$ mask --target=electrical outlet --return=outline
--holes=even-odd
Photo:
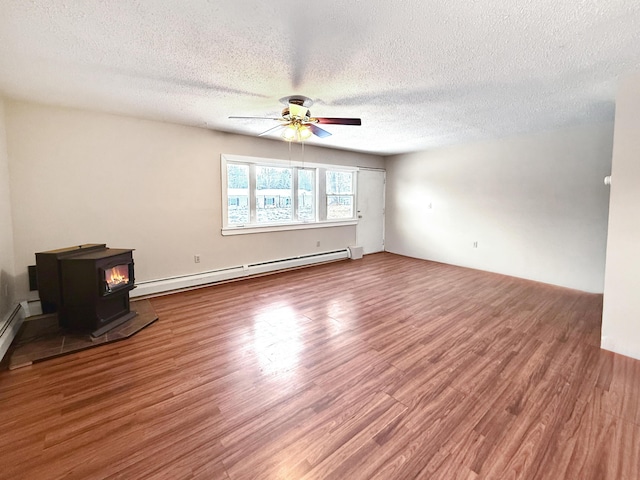
[[[478,248],[478,241],[474,241],[473,244],[473,248]]]
[[[201,255],[198,254],[194,255],[194,263],[200,263],[200,256]]]
[[[316,246],[319,247],[320,247],[321,244],[320,241],[317,241]]]

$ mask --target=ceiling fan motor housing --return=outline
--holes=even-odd
[[[293,95],[284,97],[279,100],[282,104],[287,105],[292,104],[300,106],[309,107],[313,105],[313,100],[305,96],[301,95]]]
[[[281,114],[284,119],[292,119],[297,118],[304,121],[308,121],[310,118],[310,110],[306,110],[306,112],[304,116],[296,115],[292,115],[290,111],[290,108],[287,107],[282,110],[282,114]]]

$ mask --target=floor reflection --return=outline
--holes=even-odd
[[[276,304],[266,306],[264,310],[255,315],[253,323],[252,342],[255,353],[261,369],[266,374],[274,374],[291,373],[298,366],[303,348],[303,327],[310,319],[296,313],[289,305]]]

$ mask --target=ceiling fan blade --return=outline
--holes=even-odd
[[[332,135],[331,133],[321,128],[314,124],[308,124],[309,127],[313,134],[321,138],[324,138]]]
[[[268,134],[274,131],[275,130],[282,128],[283,128],[287,125],[284,125],[280,124],[265,131],[259,134],[258,136],[263,136]]]
[[[317,117],[312,120],[317,121],[317,123],[324,124],[348,125],[354,125],[358,126],[361,125],[361,118],[335,118],[321,117]]]
[[[270,117],[250,116],[230,116],[227,118],[232,119],[256,119],[275,120],[281,120],[281,118]]]
[[[309,109],[306,107],[292,103],[290,103],[289,106],[289,111],[291,116],[293,116],[303,118],[309,116]]]

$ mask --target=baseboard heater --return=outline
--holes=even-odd
[[[288,269],[349,258],[349,249],[340,250],[300,256],[227,268],[194,274],[140,282],[136,282],[136,288],[130,292],[130,297],[137,297],[150,295],[188,288],[204,286],[230,280]]]
[[[0,361],[3,358],[21,326],[25,318],[25,311],[22,304],[18,304],[13,311],[9,312],[0,324]]]

